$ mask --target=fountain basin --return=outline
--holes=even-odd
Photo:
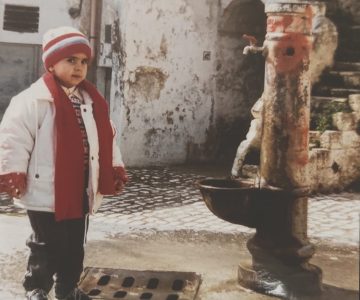
[[[277,216],[273,212],[281,207],[285,198],[284,191],[280,189],[262,188],[255,187],[252,181],[244,180],[221,179],[205,179],[197,182],[203,198],[207,206],[212,213],[223,220],[236,224],[242,225],[253,228],[257,228],[264,225],[264,221],[269,219],[270,216]]]

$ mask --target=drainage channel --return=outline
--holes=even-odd
[[[83,291],[93,299],[114,299],[133,300],[137,299],[144,300],[195,300],[201,283],[201,276],[195,273],[191,272],[156,271],[150,270],[143,271],[120,269],[86,267],[79,286]]]

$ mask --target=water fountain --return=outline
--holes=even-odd
[[[322,270],[308,262],[316,251],[307,236],[307,209],[309,188],[308,179],[308,154],[310,102],[310,90],[309,57],[312,43],[311,36],[312,7],[310,1],[276,1],[268,0],[265,5],[265,11],[267,15],[267,32],[263,47],[257,47],[253,42],[243,50],[245,54],[261,52],[266,57],[262,117],[262,126],[259,177],[256,183],[240,178],[230,180],[224,179],[207,179],[198,183],[207,206],[215,215],[224,220],[257,229],[255,235],[248,241],[247,246],[252,258],[252,263],[248,265],[240,263],[238,271],[238,280],[241,285],[261,292],[286,298],[295,298],[306,295],[319,295],[322,289]]]

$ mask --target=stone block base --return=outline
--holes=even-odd
[[[302,299],[305,297],[318,297],[322,292],[322,273],[321,269],[314,265],[308,264],[306,268],[299,266],[289,266],[281,265],[277,266],[273,265],[270,267],[271,271],[264,268],[262,269],[259,268],[255,269],[250,262],[245,262],[238,265],[238,281],[241,286],[248,288],[261,293],[286,299]],[[273,270],[278,268],[278,272]]]

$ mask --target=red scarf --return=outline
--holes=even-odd
[[[57,221],[71,219],[81,218],[84,214],[83,201],[84,203],[84,151],[81,133],[72,103],[63,90],[58,82],[51,73],[47,72],[43,77],[45,83],[54,99],[55,111],[56,143],[55,178],[55,217]],[[86,80],[85,80],[78,86],[87,92],[93,101],[93,114],[97,127],[99,146],[99,190],[102,195],[111,195],[115,193],[112,163],[112,157],[113,133],[108,114],[108,107],[106,102],[102,95],[97,91],[96,87]]]

